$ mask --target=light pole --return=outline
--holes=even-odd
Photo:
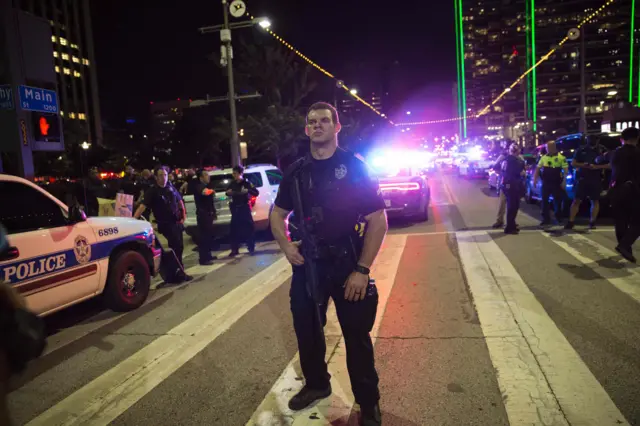
[[[234,83],[232,60],[231,30],[241,28],[253,26],[257,24],[264,28],[268,28],[270,24],[269,20],[265,18],[257,18],[246,21],[231,23],[229,21],[229,13],[236,18],[243,16],[246,12],[246,7],[242,0],[234,0],[229,3],[227,0],[222,0],[223,14],[223,24],[209,27],[203,27],[198,30],[203,34],[214,32],[220,32],[220,36],[222,44],[221,54],[221,61],[222,65],[226,65],[227,70],[228,88],[228,95],[230,112],[231,134],[230,144],[231,152],[231,162],[233,167],[241,164],[241,155],[238,134],[238,129],[236,107],[235,103],[236,97]]]

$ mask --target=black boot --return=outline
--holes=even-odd
[[[379,404],[373,405],[375,406],[365,407],[361,406],[361,426],[378,426],[382,425],[381,418],[381,413],[380,409]]]
[[[288,404],[289,408],[294,411],[298,411],[308,407],[315,403],[319,400],[326,398],[331,395],[332,391],[331,386],[321,390],[311,388],[304,386],[301,391],[291,398]]]

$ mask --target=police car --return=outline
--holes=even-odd
[[[150,223],[127,218],[113,217],[95,217],[87,218],[79,207],[67,208],[62,202],[34,184],[24,179],[0,173],[0,223],[6,229],[9,245],[0,255],[0,279],[12,285],[24,297],[29,308],[39,315],[44,316],[98,295],[102,295],[108,308],[118,311],[133,310],[143,304],[149,294],[151,279],[158,271],[162,251],[155,248],[155,236]]]

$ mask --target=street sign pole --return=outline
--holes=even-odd
[[[229,13],[227,0],[222,0],[224,23],[224,28],[221,32],[221,40],[224,44],[226,49],[226,59],[228,79],[228,92],[230,112],[231,132],[230,145],[231,151],[231,160],[232,166],[237,166],[241,164],[239,141],[235,99],[235,93],[232,60],[231,31],[229,28]]]

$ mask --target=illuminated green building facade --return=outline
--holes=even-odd
[[[481,110],[497,97],[521,75],[551,50],[586,17],[603,6],[607,0],[455,0],[458,68],[458,111],[460,116],[471,115]],[[490,128],[515,126],[522,123],[550,139],[556,134],[577,132],[579,128],[581,81],[581,39],[566,43],[536,69],[532,71],[481,118],[460,120],[460,133],[480,137]],[[631,17],[637,15],[635,0],[616,0],[600,12],[595,19],[583,27],[585,39],[585,60],[586,114],[588,131],[599,131],[603,113],[610,102],[623,99],[639,104],[640,91],[638,25]]]

